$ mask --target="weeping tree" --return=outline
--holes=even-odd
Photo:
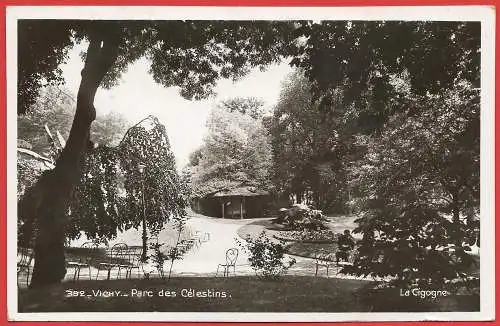
[[[164,125],[160,124],[157,118],[150,116],[128,131],[120,146],[120,160],[122,169],[126,171],[124,180],[125,198],[124,212],[136,229],[141,222],[143,231],[143,259],[146,260],[147,240],[146,228],[148,228],[156,235],[162,228],[165,222],[171,219],[181,221],[186,214],[184,210],[187,205],[187,189],[182,179],[177,172],[175,161]],[[143,216],[140,221],[137,216]]]
[[[116,236],[117,232],[142,226],[143,232],[143,255],[146,259],[147,241],[147,228],[156,235],[167,221],[182,219],[185,215],[185,208],[187,204],[187,196],[184,184],[176,170],[175,159],[171,150],[165,127],[154,116],[149,116],[128,130],[117,147],[104,147],[96,149],[87,155],[82,166],[80,182],[75,188],[70,205],[69,224],[67,228],[67,236],[72,239],[79,237],[82,231],[88,238],[98,241],[106,241]]]
[[[69,133],[75,108],[72,94],[66,90],[55,87],[46,87],[29,112],[23,115],[18,116],[18,158],[17,162],[18,174],[18,198],[22,197],[27,189],[31,187],[45,170],[53,168],[53,164],[64,146],[66,137]],[[121,115],[113,112],[106,115],[97,115],[91,134],[94,140],[103,145],[116,145],[122,138],[129,124]],[[31,247],[36,227],[31,219],[26,220],[27,216],[19,216],[18,223],[18,243],[22,246]],[[93,157],[107,149],[103,147],[92,151]],[[33,150],[31,152],[25,150]]]
[[[116,83],[129,64],[142,57],[149,59],[151,63],[150,71],[155,81],[166,87],[177,86],[182,96],[189,99],[200,99],[212,94],[217,80],[221,78],[239,78],[256,66],[261,66],[278,61],[287,41],[285,35],[294,27],[286,22],[179,21],[117,21],[19,20],[18,25],[18,114],[26,113],[35,100],[43,84],[62,84],[60,64],[65,62],[69,49],[80,41],[88,42],[73,122],[66,144],[58,158],[54,169],[44,173],[36,184],[18,203],[20,218],[37,219],[38,229],[35,242],[35,264],[30,288],[58,282],[65,276],[64,246],[70,201],[79,180],[82,163],[93,146],[89,136],[91,126],[96,116],[94,98],[99,87],[111,87]]]

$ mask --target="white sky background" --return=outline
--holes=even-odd
[[[216,89],[217,96],[200,101],[190,101],[181,97],[175,88],[166,88],[156,83],[148,72],[149,64],[146,59],[142,59],[129,66],[118,85],[109,90],[99,89],[96,95],[95,104],[98,116],[113,111],[119,112],[133,125],[149,115],[155,115],[166,127],[172,150],[176,158],[178,168],[182,168],[188,161],[189,154],[200,146],[206,133],[206,120],[211,108],[220,101],[234,97],[258,97],[263,99],[267,108],[274,106],[278,100],[282,82],[292,70],[287,63],[269,66],[265,73],[255,69],[243,79],[235,83],[230,80],[220,80]],[[63,75],[66,82],[66,86],[73,94],[77,93],[80,81],[80,73],[84,64],[79,55],[81,51],[86,51],[86,45],[82,44],[71,50],[66,64],[62,65]]]

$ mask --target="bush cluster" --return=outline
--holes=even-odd
[[[296,260],[293,258],[288,258],[285,256],[286,248],[283,242],[273,242],[266,235],[264,230],[257,238],[252,238],[248,235],[244,242],[236,240],[238,244],[249,256],[250,265],[258,276],[268,279],[276,279],[287,272],[289,268],[295,264]]]
[[[316,230],[316,231],[328,229],[326,222],[328,221],[323,214],[321,210],[312,209],[306,205],[302,204],[294,204],[291,208],[287,209],[281,209],[279,217],[272,221],[277,224],[281,224],[290,229],[295,230]]]

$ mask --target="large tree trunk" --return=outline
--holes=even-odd
[[[65,227],[67,220],[67,210],[75,186],[79,180],[81,160],[84,154],[91,144],[89,137],[90,126],[95,118],[96,113],[93,103],[96,92],[105,75],[117,58],[118,39],[116,33],[112,34],[109,29],[96,28],[91,31],[90,40],[85,63],[82,73],[82,78],[77,97],[77,107],[71,130],[66,145],[56,163],[55,169],[46,173],[37,185],[40,189],[41,198],[37,200],[35,209],[38,227],[35,244],[35,264],[30,288],[34,288],[49,284],[58,283],[64,278],[66,272],[64,251],[65,235]]]

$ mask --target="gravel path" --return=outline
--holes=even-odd
[[[242,226],[263,219],[224,219],[208,217],[189,211],[187,225],[191,233],[198,231],[202,233],[206,232],[210,234],[209,240],[202,243],[199,247],[194,247],[185,254],[182,260],[175,260],[172,270],[172,276],[215,276],[217,271],[218,264],[224,264],[226,260],[225,255],[228,248],[237,248],[239,253],[236,264],[236,276],[251,275],[256,275],[249,265],[248,256],[237,244],[236,239],[243,241],[238,235],[238,231]],[[297,262],[288,271],[288,275],[307,276],[315,275],[315,263],[314,259],[295,256],[289,256],[286,258],[294,258]],[[109,242],[111,246],[115,242],[126,242],[129,246],[141,244],[140,232],[136,230],[131,230],[119,235],[117,240]],[[354,279],[354,277],[338,274],[338,267],[331,267],[329,273],[329,277],[345,278]],[[319,268],[318,276],[326,277],[326,270],[323,266]],[[84,279],[88,278],[88,269],[82,269],[80,278]],[[165,242],[171,242],[172,235],[170,231],[166,231],[165,238]],[[86,239],[80,239],[71,243],[71,245],[76,247],[82,243]],[[167,275],[170,268],[169,261],[164,264],[164,270]],[[66,276],[66,280],[72,279],[73,275],[70,269]],[[96,269],[92,268],[92,278],[94,279],[97,271]],[[99,280],[105,278],[105,273],[100,273]],[[133,277],[141,277],[141,271],[137,274],[134,273]],[[118,277],[112,273],[111,278]],[[222,272],[219,272],[219,276],[222,276]]]
[[[210,236],[208,241],[204,242],[198,247],[193,247],[190,251],[186,253],[183,259],[175,262],[172,271],[173,275],[192,276],[215,276],[218,264],[224,264],[226,251],[230,248],[238,248],[238,256],[236,264],[236,275],[249,275],[254,273],[248,264],[247,256],[236,243],[237,231],[241,226],[253,220],[241,220],[225,219],[205,217],[191,212],[187,224],[194,232],[199,231],[202,233],[208,232]],[[167,263],[165,270],[168,270],[170,263]]]
[[[241,250],[234,239],[238,238],[241,242],[242,239],[238,236],[237,232],[242,226],[261,219],[246,219],[242,220],[211,218],[207,217],[191,212],[188,225],[193,231],[210,232],[210,240],[204,243],[197,249],[195,248],[188,252],[183,259],[174,263],[173,271],[173,275],[190,276],[215,276],[218,263],[225,263],[225,253],[228,248],[239,248],[239,254],[236,265],[236,275],[255,275],[248,262],[248,255]],[[288,275],[307,276],[315,275],[315,259],[295,256],[289,256],[286,258],[293,258],[297,261],[288,271]],[[332,266],[329,271],[329,277],[349,279],[356,279],[356,277],[340,274],[338,267]],[[326,277],[326,269],[321,266],[317,275]]]

